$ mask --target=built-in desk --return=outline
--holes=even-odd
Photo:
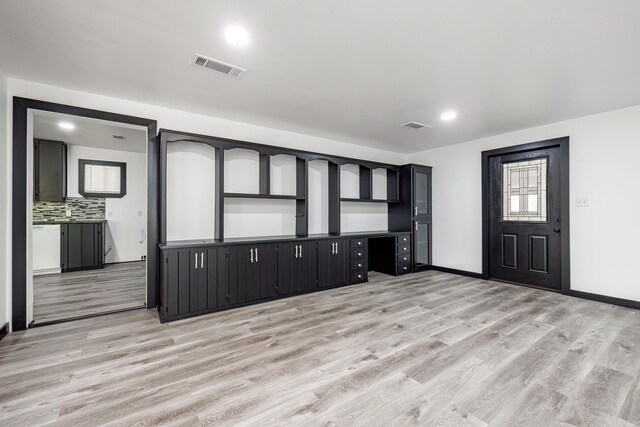
[[[393,275],[405,274],[411,271],[411,232],[370,232],[346,233],[339,235],[318,234],[304,237],[292,236],[275,236],[244,238],[229,238],[222,241],[213,239],[168,242],[160,245],[162,263],[161,274],[161,286],[160,317],[163,322],[235,307],[311,292],[368,281],[368,271],[377,271]]]

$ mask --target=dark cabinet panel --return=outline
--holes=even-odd
[[[318,242],[318,287],[323,288],[338,286],[346,284],[349,279],[348,270],[349,250],[345,239],[327,239]]]
[[[264,244],[252,246],[245,245],[229,247],[229,292],[231,304],[240,304],[276,296],[277,276],[277,259],[276,244]]]
[[[278,295],[284,295],[295,294],[314,290],[317,288],[318,274],[318,263],[317,242],[311,241],[312,242],[289,243],[290,242],[278,244]]]
[[[431,222],[428,220],[416,220],[414,223],[414,257],[413,255],[414,262],[413,267],[414,271],[418,271],[428,269],[432,263],[431,256]]]
[[[60,202],[64,201],[66,197],[67,177],[67,148],[65,143],[58,141],[34,139],[34,201]]]
[[[89,224],[82,223],[61,224],[61,266],[63,272],[75,270],[102,268],[104,265],[104,223]]]

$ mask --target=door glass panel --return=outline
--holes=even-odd
[[[414,196],[416,207],[415,214],[428,214],[428,174],[415,172],[415,192]]]
[[[414,237],[416,242],[416,246],[415,255],[416,265],[429,265],[429,224],[423,223],[418,222],[416,228]]]
[[[547,157],[526,161],[502,164],[502,192],[503,196],[502,217],[503,221],[547,222],[547,171],[548,161]]]

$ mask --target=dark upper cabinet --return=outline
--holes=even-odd
[[[318,253],[317,242],[313,241],[307,242],[290,242],[278,244],[278,296],[300,293],[317,289],[318,273]]]
[[[66,199],[67,177],[67,148],[65,143],[57,141],[34,139],[34,201],[49,202],[61,202]]]
[[[277,246],[273,244],[257,244],[251,245],[232,246],[228,248],[229,254],[229,295],[231,304],[240,304],[276,296],[277,276]]]
[[[345,239],[327,239],[318,241],[318,287],[324,288],[343,285],[347,283],[349,279],[348,263],[350,259],[350,250]]]
[[[61,267],[63,272],[77,270],[102,268],[104,265],[105,252],[104,247],[104,223],[71,223],[61,225]]]
[[[414,217],[428,216],[431,215],[431,168],[419,166],[412,166],[413,178],[413,213]]]

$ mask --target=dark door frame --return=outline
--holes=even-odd
[[[12,274],[12,331],[23,330],[27,328],[27,245],[27,174],[26,170],[27,158],[27,118],[29,109],[46,111],[142,126],[147,128],[148,143],[147,158],[148,163],[147,182],[148,191],[147,228],[147,308],[157,307],[158,249],[158,201],[159,145],[157,139],[157,121],[143,118],[26,98],[14,97],[13,102],[12,208],[12,260],[11,264]]]
[[[560,147],[560,194],[561,232],[561,292],[566,295],[570,294],[570,211],[569,182],[569,137],[563,137],[485,151],[481,152],[482,158],[482,278],[486,280],[490,279],[490,252],[489,235],[490,231],[489,208],[490,204],[489,195],[489,183],[490,179],[489,168],[489,161],[491,157],[554,147]]]

